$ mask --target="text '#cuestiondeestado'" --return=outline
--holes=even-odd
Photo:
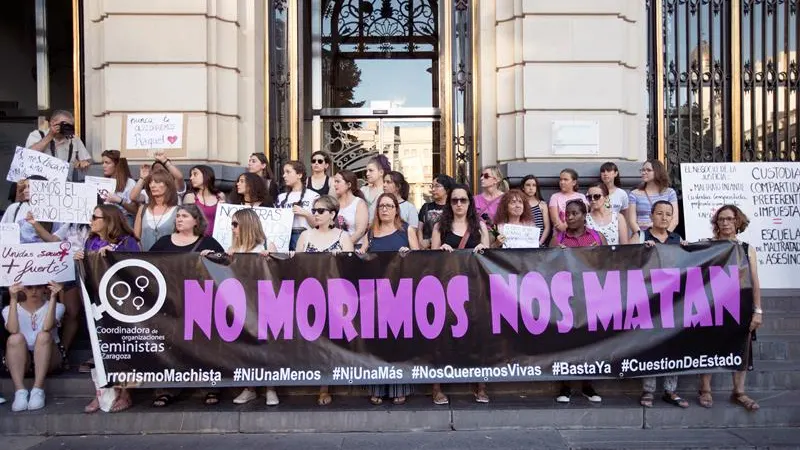
[[[468,302],[484,300],[470,298],[470,278],[464,274],[444,280],[429,275],[419,279],[361,279],[356,282],[339,278],[272,281],[264,280],[257,281],[256,309],[249,308],[246,290],[239,280],[228,277],[215,288],[214,280],[184,280],[184,340],[193,340],[201,334],[210,339],[213,330],[226,342],[236,341],[243,331],[248,314],[257,314],[259,340],[298,339],[313,341],[323,337],[333,340],[435,338],[446,332],[458,339],[469,331]],[[587,331],[722,326],[726,319],[741,324],[739,267],[710,266],[705,271],[700,267],[574,273],[561,271],[548,278],[538,272],[519,274],[488,274],[488,287],[492,333],[499,334],[506,330],[537,335],[553,329],[560,333],[569,333],[576,326],[576,308],[580,319],[585,318]],[[658,300],[651,303],[649,291]]]

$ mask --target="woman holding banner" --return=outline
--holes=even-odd
[[[472,249],[474,253],[479,253],[491,246],[491,238],[486,224],[479,219],[471,191],[467,185],[461,184],[455,184],[449,193],[446,204],[439,221],[435,224],[432,235],[431,249],[451,252],[456,249]],[[448,399],[441,391],[440,384],[433,384],[433,404],[441,405],[449,403]],[[474,396],[477,403],[489,403],[489,398],[485,388],[485,383],[478,383]]]
[[[492,246],[496,248],[507,248],[507,237],[504,232],[505,226],[507,224],[529,227],[533,228],[536,227],[532,214],[527,202],[528,198],[523,192],[517,189],[512,189],[503,196],[498,207],[494,220],[495,225],[497,226],[498,234]],[[538,248],[539,241],[528,243],[529,248]],[[543,229],[539,228],[541,234]]]
[[[176,214],[178,202],[178,196],[172,175],[162,171],[156,171],[149,175],[145,183],[147,196],[149,200],[148,204],[140,206],[136,217],[134,229],[137,237],[140,241],[144,251],[149,251],[156,242],[163,237],[168,237],[174,228]]]
[[[566,229],[562,231],[557,231],[551,240],[550,248],[569,248],[606,245],[607,243],[604,236],[586,225],[586,218],[588,213],[586,204],[582,197],[567,201],[565,209],[565,223]],[[590,402],[599,403],[602,399],[593,387],[590,381],[584,381],[582,385],[582,393]],[[570,403],[572,392],[569,382],[562,382],[560,392],[556,399],[557,403]]]
[[[586,217],[587,225],[604,236],[608,245],[623,245],[628,244],[629,234],[627,223],[623,215],[613,211],[609,206],[609,192],[607,186],[602,183],[597,183],[589,188],[587,194],[587,198],[590,202],[590,212]]]
[[[396,196],[399,203],[399,214],[402,221],[409,225],[409,227],[415,230],[419,227],[419,220],[418,215],[419,213],[414,204],[408,201],[410,191],[410,187],[403,174],[397,171],[390,171],[384,175],[384,193],[388,193]]]
[[[369,224],[369,213],[367,205],[362,193],[359,189],[357,176],[352,171],[344,170],[340,170],[333,178],[333,188],[340,206],[338,218],[338,226],[349,234],[350,238],[354,245],[362,239],[366,232]]]
[[[757,266],[758,259],[754,248],[747,243],[739,241],[737,235],[745,231],[750,221],[738,206],[732,205],[723,205],[714,214],[711,220],[714,240],[726,240],[741,244],[747,255],[752,281],[753,303],[753,314],[749,328],[753,336],[762,323],[761,294]],[[733,390],[730,398],[733,403],[743,407],[750,412],[756,412],[760,407],[757,402],[745,394],[745,387],[746,371],[738,371],[733,373]],[[711,408],[713,404],[711,392],[711,374],[705,374],[700,376],[699,402],[702,407]],[[748,369],[752,369],[752,343],[747,353],[748,361]]]
[[[648,160],[642,166],[641,170],[642,182],[637,189],[632,190],[629,195],[628,222],[632,234],[636,234],[649,228],[652,223],[650,212],[654,203],[660,200],[665,200],[672,204],[675,211],[678,211],[678,201],[676,191],[669,186],[669,177],[664,165],[658,160]],[[679,215],[675,213],[669,227],[669,231],[674,231],[679,223]]]
[[[341,252],[352,252],[354,248],[353,244],[346,232],[336,228],[339,205],[335,198],[325,194],[315,200],[312,208],[314,228],[307,230],[300,235],[296,248],[296,252],[321,253],[328,253],[337,254]],[[321,386],[317,402],[319,406],[326,406],[332,403],[332,398],[329,392],[328,386]]]
[[[192,191],[186,194],[184,198],[184,204],[195,204],[202,212],[208,224],[205,233],[206,236],[213,236],[215,218],[218,205],[225,201],[225,195],[216,186],[215,177],[213,169],[206,165],[196,165],[190,169],[190,182]]]
[[[310,222],[314,222],[314,216],[312,213],[312,206],[319,196],[316,192],[307,189],[305,182],[307,174],[305,166],[301,161],[288,161],[283,168],[283,178],[286,189],[286,191],[278,196],[277,208],[291,208],[294,215],[294,218],[290,240],[289,250],[292,251],[296,250],[300,235],[311,228]]]

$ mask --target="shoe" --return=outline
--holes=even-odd
[[[244,404],[249,402],[257,398],[257,394],[254,389],[250,388],[245,388],[233,401],[234,404]]]
[[[4,397],[0,396],[0,405],[4,404],[5,402],[6,404],[6,399]]]
[[[592,386],[588,385],[582,388],[582,392],[583,396],[587,398],[590,402],[594,403],[598,403],[602,401],[602,397],[598,395]]]
[[[280,403],[276,391],[273,389],[269,388],[266,392],[266,405],[269,406],[276,406]]]
[[[569,403],[571,398],[571,388],[566,386],[565,386],[561,388],[559,395],[555,400],[559,403]]]
[[[24,389],[20,389],[15,392],[14,400],[12,404],[12,411],[17,412],[24,411],[28,409],[28,399],[29,395],[28,391]]]
[[[41,409],[45,406],[45,390],[38,388],[33,388],[30,392],[30,397],[28,401],[28,406],[27,408],[29,411]]]

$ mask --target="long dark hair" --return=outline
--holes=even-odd
[[[665,191],[670,187],[669,180],[669,176],[663,163],[656,159],[646,160],[642,166],[643,168],[645,164],[650,163],[653,170],[653,182],[658,188],[660,193]],[[639,190],[645,191],[646,187],[646,182],[642,182],[639,186]]]
[[[358,178],[356,174],[349,170],[341,170],[336,174],[341,176],[345,183],[350,184],[350,192],[355,196],[362,199],[362,200],[366,200],[364,194],[359,188]]]
[[[410,190],[410,186],[403,175],[403,174],[397,171],[390,171],[386,173],[385,172],[384,177],[389,176],[396,187],[399,195],[401,199],[407,201],[409,196]]]
[[[128,180],[132,178],[129,166],[126,158],[122,157],[119,150],[106,150],[102,152],[101,157],[107,157],[113,162],[115,166],[113,179],[114,177],[116,181],[116,188],[115,192],[124,192],[127,184]]]
[[[264,153],[253,153],[249,156],[255,157],[263,164],[265,164],[265,168],[261,172],[257,174],[261,177],[266,180],[270,180],[274,182],[274,175],[271,167],[269,161]]]
[[[536,184],[536,191],[534,197],[539,202],[543,201],[539,181],[537,177],[532,174],[530,174],[523,177],[519,189],[524,192],[525,184],[530,180],[534,180]]]
[[[307,177],[307,171],[305,165],[301,161],[297,160],[292,160],[284,163],[284,168],[287,166],[291,166],[295,172],[299,174],[301,178],[300,179],[301,186],[302,186],[300,198],[296,204],[296,205],[301,206],[304,197],[307,189],[306,181]],[[282,208],[286,206],[288,198],[292,191],[292,187],[287,185],[286,184],[285,189],[286,196],[281,202],[279,206]]]
[[[133,230],[119,208],[113,205],[101,204],[94,207],[103,213],[103,221],[106,231],[106,239],[111,244],[119,244],[121,240],[127,237],[134,239],[138,241]],[[92,232],[89,237],[96,236],[102,239],[97,233]]]
[[[480,233],[480,223],[474,203],[473,195],[469,186],[462,184],[455,184],[448,193],[447,200],[438,223],[440,235],[443,237],[446,233],[452,232],[452,227],[454,219],[454,213],[452,207],[451,200],[453,192],[457,190],[463,190],[467,193],[467,197],[469,201],[466,218],[468,226],[468,230],[471,235],[478,236]]]
[[[210,166],[206,165],[194,165],[190,170],[190,176],[192,170],[197,170],[202,174],[203,178],[203,187],[207,190],[213,195],[218,195],[220,191],[216,186],[215,174],[213,170]],[[199,194],[199,189],[193,188],[195,194]]]
[[[255,173],[244,172],[237,177],[237,184],[239,179],[243,178],[246,186],[246,191],[249,197],[250,203],[260,203],[263,205],[272,205],[274,201],[268,191],[265,180],[262,177]],[[244,204],[245,200],[245,194],[239,194],[235,186],[231,193],[230,199],[230,203],[237,204]]]
[[[615,163],[611,162],[606,162],[601,165],[600,169],[600,173],[606,172],[610,172],[614,171],[618,174],[614,177],[613,183],[615,187],[620,188],[621,186],[621,180],[618,167]]]

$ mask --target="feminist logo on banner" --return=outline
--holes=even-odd
[[[70,252],[71,246],[69,242],[24,244],[18,245],[0,245],[0,256],[2,256],[2,263],[0,263],[0,286],[9,286],[19,281],[25,285],[44,285],[51,281],[64,282],[75,280],[74,260]]]
[[[712,238],[712,225],[710,221],[717,209],[726,204],[735,204],[749,217],[750,225],[738,238],[753,245],[758,257],[761,288],[800,288],[800,279],[796,275],[800,269],[800,163],[777,163],[703,163],[681,164],[685,227],[689,241]]]
[[[8,172],[6,180],[10,182],[16,182],[34,175],[40,175],[51,181],[66,181],[70,168],[70,163],[38,151],[28,149],[18,146]]]
[[[572,249],[488,250],[481,256],[467,251],[396,254],[339,255],[298,253],[286,259],[238,253],[226,261],[211,260],[196,254],[166,255],[150,253],[87,255],[81,272],[85,310],[94,312],[89,329],[96,363],[107,381],[137,383],[140,387],[333,384],[361,384],[552,380],[567,377],[588,379],[741,370],[749,343],[748,325],[752,317],[752,285],[743,248],[731,241],[648,248],[642,245]]]
[[[224,203],[220,203],[216,211],[214,226],[213,238],[219,242],[223,248],[227,249],[231,247],[232,243],[232,233],[231,220],[234,213],[242,209],[251,209],[258,215],[264,232],[269,242],[274,244],[278,252],[288,252],[293,220],[293,214],[291,209],[256,207],[253,208],[242,205],[235,205]]]
[[[36,220],[44,222],[72,223],[89,224],[97,203],[97,190],[95,185],[82,183],[42,181],[34,180],[30,182],[30,205],[33,216]]]

